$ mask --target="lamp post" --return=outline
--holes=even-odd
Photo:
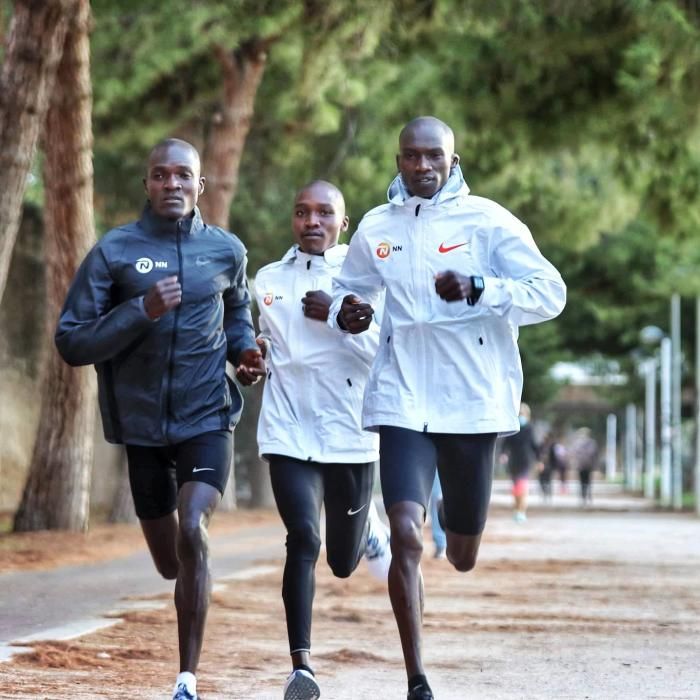
[[[644,465],[644,497],[651,499],[655,498],[656,454],[656,380],[657,362],[656,358],[650,358],[644,363],[645,391],[645,425],[644,434],[645,442]]]
[[[682,506],[682,446],[681,423],[681,364],[682,360],[681,347],[681,317],[680,294],[673,294],[671,298],[671,329],[672,351],[672,485],[672,505],[675,510],[680,510]]]

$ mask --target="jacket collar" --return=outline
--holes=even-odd
[[[144,230],[155,235],[160,235],[177,234],[178,228],[181,233],[193,235],[205,227],[199,210],[196,206],[192,216],[187,217],[177,220],[166,219],[154,213],[149,202],[147,202],[141,214],[140,222]]]
[[[430,199],[423,198],[411,195],[407,189],[403,181],[400,173],[396,176],[388,188],[387,197],[389,202],[396,205],[401,206],[408,204],[420,203],[425,206],[433,206],[441,204],[451,199],[462,196],[467,195],[470,190],[464,179],[460,166],[456,165],[452,169],[447,181],[439,191]]]
[[[347,244],[338,244],[327,249],[322,256],[318,255],[309,255],[300,250],[298,245],[294,244],[285,254],[282,258],[282,262],[300,261],[303,262],[311,261],[312,265],[323,260],[327,264],[334,266],[340,266],[345,256],[347,249]]]

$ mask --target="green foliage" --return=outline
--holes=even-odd
[[[268,61],[241,167],[239,188],[230,223],[249,248],[251,273],[282,254],[291,242],[289,219],[293,195],[301,184],[319,176],[333,181],[344,191],[353,228],[366,210],[385,201],[386,188],[395,171],[397,136],[403,122],[419,114],[434,114],[453,126],[465,176],[474,193],[496,199],[527,223],[543,251],[560,268],[570,290],[567,308],[559,321],[523,330],[521,341],[528,400],[537,402],[552,391],[545,369],[555,360],[596,354],[623,359],[638,345],[638,329],[650,322],[665,328],[669,293],[697,294],[700,215],[700,20],[693,4],[679,0],[600,0],[577,3],[566,0],[355,0],[229,0],[122,1],[94,0],[93,56],[96,196],[99,220],[106,227],[137,215],[141,206],[143,161],[152,143],[174,133],[203,146],[210,117],[217,107],[221,79],[214,48],[239,49],[256,38],[269,41]]]

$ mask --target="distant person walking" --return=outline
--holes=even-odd
[[[599,456],[599,447],[596,441],[592,436],[590,428],[584,427],[576,431],[572,438],[570,452],[572,465],[578,472],[581,502],[583,506],[592,504],[592,474],[598,468]]]
[[[512,492],[514,500],[514,512],[513,517],[516,522],[525,522],[527,518],[527,503],[529,488],[529,476],[539,459],[539,449],[530,420],[531,416],[531,408],[525,403],[520,403],[519,417],[520,431],[505,438],[502,445],[502,453],[505,457],[507,470],[512,481]]]
[[[556,475],[560,483],[559,489],[562,494],[568,492],[567,479],[569,463],[569,454],[566,445],[560,436],[555,436],[547,449],[546,460],[552,476]]]

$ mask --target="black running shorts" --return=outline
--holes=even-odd
[[[385,508],[388,513],[392,505],[402,501],[418,502],[427,511],[434,475],[437,467],[442,487],[445,522],[446,528],[455,533],[465,535],[478,535],[484,530],[491,492],[496,434],[454,434],[426,433],[390,426],[380,426],[380,475]]]
[[[228,429],[204,433],[177,444],[165,446],[148,446],[126,445],[130,484],[137,516],[141,519],[155,519],[172,513],[177,508],[177,492],[185,482],[196,481],[211,484],[223,494],[229,476],[232,452],[232,434]]]

